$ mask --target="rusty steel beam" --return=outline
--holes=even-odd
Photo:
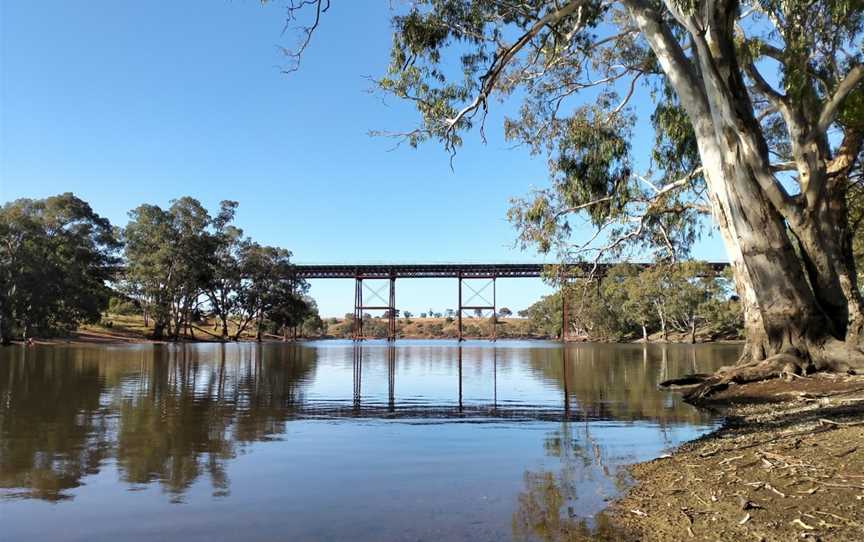
[[[377,279],[404,278],[458,278],[460,274],[463,278],[528,278],[541,276],[547,265],[537,263],[507,264],[467,264],[369,264],[365,265],[347,264],[338,264],[294,265],[294,271],[299,279],[347,279],[354,278]],[[598,263],[595,270],[593,263],[573,263],[566,266],[568,273],[574,278],[588,276],[594,269],[594,275],[603,276],[615,263]],[[715,273],[727,268],[729,264],[724,262],[710,262],[709,265]],[[633,265],[644,268],[651,267],[651,263],[633,263]]]

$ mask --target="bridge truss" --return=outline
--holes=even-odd
[[[354,317],[352,333],[353,339],[358,341],[373,338],[366,335],[363,323],[366,310],[385,310],[388,320],[387,340],[392,341],[397,337],[395,290],[396,278],[457,278],[458,285],[457,333],[460,341],[470,338],[463,334],[463,311],[492,311],[492,332],[488,338],[494,341],[497,337],[496,279],[501,278],[537,278],[543,276],[547,264],[530,263],[518,264],[446,264],[375,264],[357,265],[347,264],[295,265],[296,277],[303,279],[355,279]],[[596,276],[601,278],[615,263],[573,263],[566,266],[567,279],[561,281],[562,317],[561,341],[567,341],[570,321],[569,306],[569,280]],[[714,273],[722,272],[729,264],[724,262],[712,262],[708,265]],[[389,297],[384,299],[384,290],[389,283]],[[651,267],[650,263],[635,263],[640,267]],[[464,288],[469,289],[467,298],[463,298]],[[378,287],[371,286],[368,281],[377,281]],[[475,288],[478,281],[487,281]],[[386,281],[385,285],[380,287],[380,281]],[[488,290],[491,285],[491,298]]]

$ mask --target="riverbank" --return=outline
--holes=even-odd
[[[35,344],[107,344],[161,343],[169,341],[155,341],[150,338],[153,330],[152,325],[146,325],[141,315],[106,314],[100,323],[84,325],[67,336],[35,338]],[[455,339],[458,335],[455,321],[451,318],[427,318],[413,317],[409,319],[401,318],[397,321],[397,334],[400,339]],[[558,337],[537,332],[530,320],[523,318],[499,318],[497,333],[498,339],[531,340],[558,340]],[[192,325],[192,335],[181,335],[179,343],[221,342],[221,330],[214,321],[203,320]],[[316,335],[298,337],[302,340],[337,339],[350,339],[352,331],[351,322],[344,319],[331,318],[324,321],[324,332]],[[467,338],[491,338],[491,322],[487,319],[465,318],[463,331]],[[697,335],[697,343],[719,343],[740,342],[736,337],[712,337],[707,330],[699,329]],[[375,330],[380,331],[381,338],[386,338],[386,319],[370,318],[363,327],[369,335],[376,335]],[[689,343],[690,337],[688,333],[669,333],[667,344]],[[248,329],[239,334],[239,341],[255,341],[255,329]],[[658,333],[649,337],[649,344],[664,344]],[[265,340],[282,341],[281,335],[265,333]],[[237,330],[236,324],[229,322],[229,336],[233,337]],[[570,338],[567,342],[591,342],[584,339]],[[640,339],[632,342],[637,344],[644,342]]]
[[[728,419],[721,429],[681,447],[669,456],[632,466],[630,472],[636,484],[598,519],[600,539],[668,541],[681,540],[765,541],[784,540],[864,540],[864,376],[814,375],[788,383],[778,380],[733,387],[715,396],[702,406],[723,413]]]

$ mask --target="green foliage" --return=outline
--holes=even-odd
[[[586,254],[621,258],[627,250],[642,257],[648,252],[665,261],[683,260],[704,231],[710,210],[693,126],[675,90],[695,94],[712,93],[705,80],[706,60],[700,57],[695,28],[712,27],[735,45],[737,58],[723,77],[743,81],[750,92],[740,98],[741,118],[754,124],[755,139],[765,143],[764,155],[791,160],[790,132],[775,102],[753,83],[750,65],[777,69],[778,89],[788,111],[811,127],[845,75],[862,62],[861,36],[864,25],[864,0],[766,0],[744,5],[726,4],[713,8],[695,0],[674,2],[679,9],[693,17],[687,25],[669,4],[647,2],[663,32],[675,41],[673,48],[694,80],[681,83],[681,70],[668,74],[670,62],[661,63],[650,48],[630,6],[619,2],[509,2],[478,0],[418,0],[392,19],[394,28],[389,70],[377,83],[380,90],[409,102],[420,114],[417,128],[394,134],[415,146],[426,140],[437,140],[453,153],[461,145],[466,132],[479,125],[481,138],[488,108],[494,99],[515,99],[518,113],[503,120],[506,138],[548,158],[551,187],[514,199],[507,217],[519,231],[519,242],[545,253],[555,250],[563,261],[581,260]],[[650,120],[655,136],[652,144],[631,145],[634,124],[641,122],[629,101],[645,87],[644,97],[654,103]],[[846,129],[862,130],[864,91],[860,85],[843,101],[837,123]],[[575,220],[586,219],[598,232],[587,241],[573,239]],[[647,170],[634,175],[633,164],[650,160]],[[824,142],[825,147],[837,146],[834,140]],[[728,18],[736,24],[715,24]],[[643,161],[630,155],[642,151]]]
[[[643,267],[632,264],[620,264],[611,268],[601,280],[578,280],[569,284],[566,290],[568,302],[568,336],[600,341],[619,341],[640,338],[660,331],[665,339],[670,330],[694,336],[696,329],[705,330],[712,337],[734,338],[740,336],[742,325],[740,302],[731,298],[731,277],[727,274],[717,276],[704,262],[686,261],[676,264],[659,264]],[[550,336],[560,336],[563,314],[560,292],[545,297],[520,314],[530,319],[533,329]]]
[[[110,222],[95,213],[87,203],[69,192],[41,200],[21,199],[5,204],[0,210],[0,332],[0,341],[7,342],[14,337],[28,337],[35,333],[49,333],[74,329],[81,322],[97,322],[108,303],[109,291],[107,284],[118,261],[116,253],[120,246]]]
[[[561,308],[561,298],[559,293],[542,297],[541,300],[533,304],[525,310],[519,312],[519,316],[530,319],[531,324],[531,330],[538,333],[552,337],[560,336],[561,332],[562,315]]]
[[[657,314],[649,291],[654,286],[646,282],[644,274],[640,272],[639,267],[629,264],[621,264],[610,269],[602,281],[603,298],[608,301],[611,306],[620,308],[619,319],[621,329],[626,335],[632,332],[643,333],[650,329],[655,329],[658,321]]]
[[[138,304],[127,298],[114,295],[109,298],[107,310],[110,314],[125,315],[131,315],[138,314],[141,312]]]
[[[243,236],[242,230],[231,225],[238,203],[224,200],[213,218],[196,199],[186,197],[173,202],[166,211],[155,205],[141,205],[130,213],[130,221],[125,230],[127,271],[123,286],[125,292],[136,299],[154,321],[154,337],[159,338],[166,334],[175,341],[205,303],[221,323],[223,339],[228,337],[228,320],[236,320],[237,326],[233,338],[238,339],[251,322],[255,322],[259,339],[267,321],[278,329],[298,326],[317,313],[313,303],[304,295],[309,285],[294,276],[291,253],[284,249],[260,245]]]
[[[154,338],[161,338],[166,331],[174,340],[178,337],[192,310],[197,307],[200,293],[213,277],[216,241],[210,230],[212,220],[205,208],[196,199],[185,197],[171,202],[171,206],[165,210],[155,205],[144,204],[129,212],[130,221],[124,231],[127,270],[124,288],[127,294],[137,299],[155,321]]]

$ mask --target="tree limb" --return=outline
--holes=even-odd
[[[448,132],[453,130],[460,121],[467,115],[472,114],[482,107],[485,109],[487,98],[491,93],[504,69],[517,53],[523,48],[547,26],[555,23],[575,13],[589,1],[587,0],[574,0],[561,7],[551,11],[535,23],[518,39],[501,53],[497,54],[491,65],[481,78],[481,87],[479,92],[472,102],[459,111],[453,118],[446,119]]]
[[[845,99],[858,85],[864,78],[864,65],[859,64],[850,70],[844,79],[840,82],[831,98],[825,103],[819,117],[815,132],[810,137],[815,137],[826,133],[828,128],[835,120],[840,107]]]

